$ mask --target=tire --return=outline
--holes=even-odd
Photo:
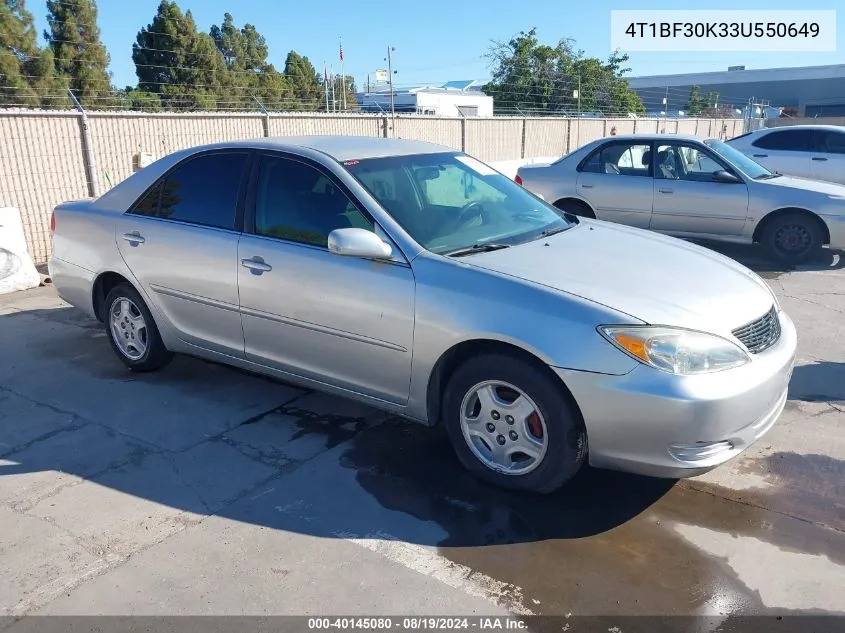
[[[799,264],[813,259],[819,256],[822,246],[822,231],[817,220],[807,214],[799,213],[785,213],[769,222],[764,230],[761,241],[769,256],[782,263],[789,264]]]
[[[130,370],[141,372],[153,371],[161,368],[168,364],[174,355],[165,347],[151,313],[138,292],[130,284],[122,283],[115,286],[108,294],[105,300],[102,313],[107,336],[116,355]],[[128,312],[120,313],[122,307],[129,307]],[[122,334],[122,342],[117,339]]]
[[[504,354],[486,354],[468,360],[457,368],[448,381],[443,400],[443,421],[454,449],[463,466],[483,480],[504,488],[548,494],[559,488],[579,471],[587,454],[587,437],[562,386],[534,365],[515,356]],[[515,462],[509,473],[502,463],[491,465],[494,441],[505,451],[517,451],[505,461]],[[489,393],[490,388],[496,396],[491,410],[487,411],[477,394],[479,390]],[[519,455],[519,447],[528,445],[541,454],[531,462],[526,454]],[[518,401],[519,409],[511,409],[508,404],[515,394],[511,387],[521,392],[524,399]],[[476,415],[470,422],[461,421],[465,411]],[[522,413],[533,410],[540,415],[529,413],[526,418]],[[536,444],[542,435],[542,449]]]
[[[596,217],[590,208],[583,202],[572,200],[560,200],[554,203],[554,206],[564,212],[573,215],[590,219],[595,219]]]

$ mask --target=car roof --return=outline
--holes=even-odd
[[[358,160],[396,156],[450,152],[457,152],[453,148],[423,141],[395,138],[388,138],[367,136],[317,135],[309,136],[286,136],[229,141],[191,148],[194,152],[216,149],[241,148],[266,149],[294,151],[305,148],[321,152],[339,161]]]
[[[845,126],[817,124],[803,124],[799,125],[790,125],[780,126],[761,128],[753,132],[756,133],[766,133],[775,131],[792,130],[829,130],[841,132],[845,132]]]
[[[706,140],[711,140],[707,137],[703,137],[694,135],[666,133],[662,134],[656,133],[636,133],[632,134],[619,134],[612,136],[604,137],[594,142],[609,141],[635,141],[637,140],[642,141],[646,140],[653,141],[668,139],[680,141],[702,142]]]

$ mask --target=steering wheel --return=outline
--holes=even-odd
[[[476,201],[471,201],[462,207],[459,211],[456,218],[456,224],[458,228],[462,228],[472,220],[480,217],[482,225],[488,223],[488,214],[482,205]]]

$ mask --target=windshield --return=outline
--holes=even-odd
[[[754,179],[762,179],[774,175],[770,171],[741,152],[723,142],[718,140],[711,139],[705,141],[705,144],[736,168],[748,176]]]
[[[466,155],[458,153],[437,153],[346,161],[344,166],[418,243],[430,251],[441,254],[486,245],[509,246],[536,239],[553,231],[565,229],[577,223],[576,219],[547,204],[492,168]]]

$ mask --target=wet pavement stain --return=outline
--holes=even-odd
[[[845,533],[845,461],[819,454],[803,454],[787,452],[777,452],[761,459],[743,459],[739,463],[738,473],[760,476],[772,485],[765,488],[750,488],[743,490],[732,490],[692,479],[681,484],[691,489],[714,493],[733,501],[795,517]],[[826,552],[831,558],[845,564],[845,552],[837,550]]]
[[[438,524],[447,535],[438,545],[439,553],[454,562],[522,589],[526,606],[538,614],[712,614],[755,613],[767,611],[755,590],[744,585],[725,562],[690,544],[672,529],[672,521],[736,532],[760,534],[764,511],[677,486],[673,480],[653,479],[585,468],[573,481],[555,494],[544,496],[510,493],[480,482],[461,467],[442,432],[402,423],[386,424],[359,435],[340,463],[357,471],[357,482],[385,508]],[[789,542],[801,548],[801,537]]]

